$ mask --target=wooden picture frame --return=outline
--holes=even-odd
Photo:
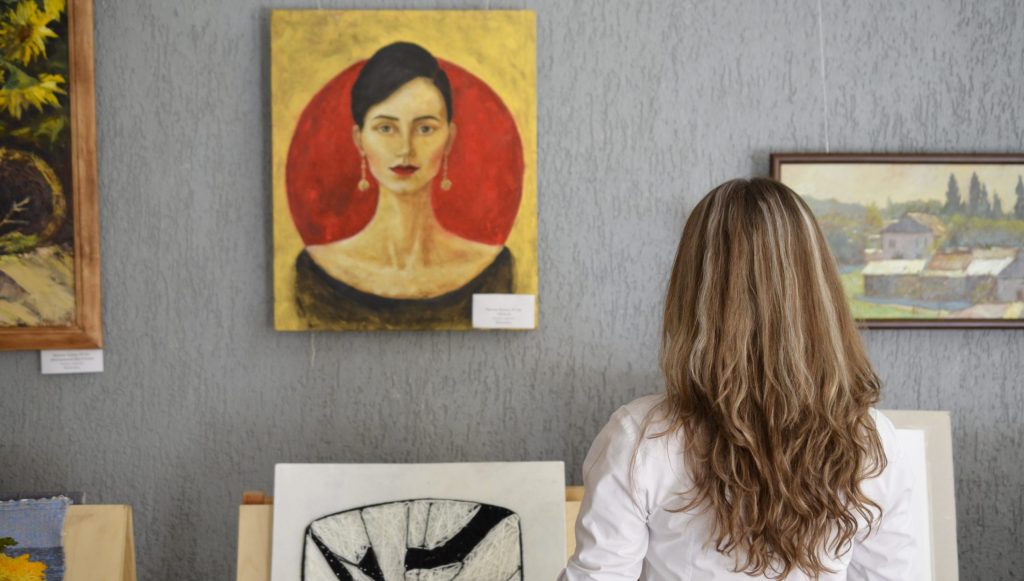
[[[0,326],[0,350],[85,349],[102,347],[102,324],[99,211],[96,143],[93,14],[92,0],[68,0],[65,13],[67,37],[67,60],[68,76],[66,85],[62,85],[69,99],[70,143],[70,182],[64,185],[66,198],[70,199],[72,215],[67,217],[73,230],[73,253],[74,309],[68,325],[54,326]]]
[[[1024,328],[1024,154],[966,154],[774,153],[770,155],[771,177],[789,185],[808,202],[818,219],[835,255],[853,313],[863,327],[883,329],[922,328]]]

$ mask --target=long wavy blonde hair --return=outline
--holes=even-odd
[[[887,460],[868,408],[879,400],[880,381],[870,365],[845,298],[838,272],[816,220],[803,200],[788,187],[771,179],[733,180],[714,189],[696,206],[685,226],[672,271],[665,304],[661,365],[668,384],[664,408],[672,424],[665,433],[683,431],[686,459],[693,481],[680,510],[709,510],[715,522],[711,540],[717,550],[736,559],[736,569],[751,575],[782,579],[797,569],[814,579],[829,570],[824,557],[835,558],[850,549],[858,530],[858,517],[873,527],[882,509],[861,491],[861,482],[882,472]]]

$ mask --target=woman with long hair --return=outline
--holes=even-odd
[[[661,364],[667,387],[663,395],[644,397],[620,408],[597,437],[583,465],[585,493],[576,528],[577,548],[561,578],[567,581],[637,579],[662,581],[746,579],[914,581],[913,562],[917,552],[909,518],[911,484],[892,423],[871,407],[879,401],[880,383],[869,362],[845,298],[838,272],[817,222],[802,198],[784,185],[769,179],[733,180],[713,189],[695,208],[685,225],[670,278],[664,312]]]

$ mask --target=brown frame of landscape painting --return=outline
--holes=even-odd
[[[789,185],[806,200],[819,221],[838,265],[853,314],[863,325],[872,328],[1024,328],[1024,154],[825,154],[775,153],[770,156],[771,177]]]
[[[98,194],[97,189],[93,23],[93,0],[21,0],[4,8],[2,17],[32,33],[21,46],[8,46],[4,56],[5,81],[0,106],[0,166],[6,172],[0,182],[0,198],[7,197],[0,218],[8,217],[7,228],[0,232],[0,259],[14,275],[0,270],[0,303],[12,320],[0,326],[0,350],[77,349],[102,347]],[[43,183],[44,202],[19,194],[12,199],[11,176],[32,181],[32,196],[36,196]],[[46,315],[58,295],[65,306],[63,315]],[[10,228],[15,219],[19,227]],[[46,280],[55,285],[47,289]]]

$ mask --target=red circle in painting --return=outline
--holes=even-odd
[[[454,117],[458,132],[449,158],[449,178],[453,184],[448,192],[439,188],[440,177],[434,180],[432,203],[437,220],[449,231],[470,240],[495,245],[504,244],[515,221],[521,199],[524,166],[521,140],[512,115],[497,94],[483,81],[454,64],[439,60],[452,85]],[[290,211],[299,233],[306,245],[325,243],[347,238],[359,232],[372,218],[377,202],[377,183],[369,173],[370,189],[361,193],[357,187],[360,177],[360,156],[353,142],[351,129],[354,124],[350,108],[351,89],[363,65],[364,61],[349,67],[326,84],[307,105],[300,117],[289,148],[285,178]]]

